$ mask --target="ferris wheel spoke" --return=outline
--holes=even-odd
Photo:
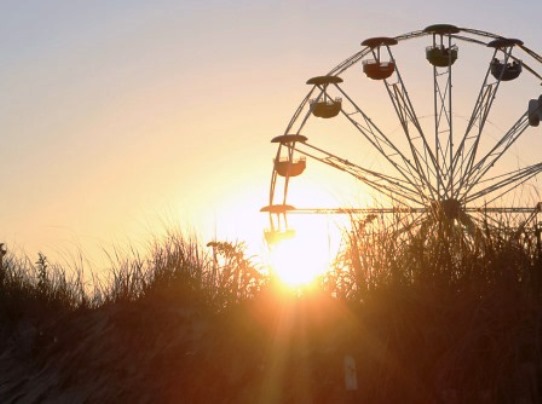
[[[373,170],[369,170],[348,161],[328,152],[304,142],[296,145],[296,151],[305,156],[347,173],[379,192],[385,194],[392,199],[397,200],[397,196],[421,206],[424,201],[420,198],[420,194],[411,187],[409,183],[401,179],[380,173]]]
[[[463,199],[464,203],[468,203],[487,195],[491,194],[491,199],[485,202],[488,204],[496,200],[501,198],[527,181],[542,172],[542,163],[537,163],[518,170],[515,170],[506,174],[501,175],[489,179],[483,182],[491,184],[481,190],[468,196]]]
[[[495,82],[490,82],[490,68],[488,68],[481,88],[470,118],[468,122],[466,130],[454,155],[452,163],[452,169],[454,172],[459,169],[460,181],[456,188],[456,193],[463,185],[465,173],[468,173],[468,167],[472,159],[479,142],[484,126],[495,97],[497,88],[499,81]],[[470,133],[476,125],[478,128],[478,133],[473,135]],[[469,150],[465,152],[468,140],[471,140],[471,145]],[[494,55],[497,54],[495,50]]]
[[[436,178],[439,197],[447,199],[451,198],[453,194],[454,176],[453,163],[453,148],[454,144],[452,98],[452,67],[458,56],[458,47],[451,41],[460,30],[455,26],[437,25],[427,27],[426,31],[430,32],[433,38],[432,45],[426,48],[426,57],[433,66],[433,90],[434,112],[434,147],[436,159],[435,164],[440,170],[440,176]]]
[[[346,113],[343,108],[342,113],[388,163],[396,169],[396,171],[420,194],[434,193],[434,188],[429,184],[421,182],[418,176],[416,168],[404,154],[376,125],[371,119],[339,86],[337,86],[342,94],[349,102],[354,110],[352,113]],[[430,192],[424,192],[424,187],[430,187]]]
[[[386,80],[386,89],[387,91],[408,143],[411,155],[414,162],[416,172],[419,178],[422,188],[434,199],[436,196],[436,191],[431,182],[430,178],[437,178],[438,183],[442,178],[441,167],[436,163],[436,159],[428,144],[413,107],[408,96],[404,83],[400,82],[394,83],[388,83]],[[417,133],[413,136],[409,124],[412,124]],[[416,139],[422,143],[420,147],[416,147]]]
[[[514,46],[522,43],[521,41],[510,39],[498,39],[489,43],[487,46],[495,48],[481,88],[471,116],[468,122],[465,133],[455,154],[452,164],[454,171],[459,163],[460,178],[455,193],[455,197],[466,186],[466,182],[471,175],[471,170],[475,161],[480,140],[482,136],[485,124],[496,96],[497,91],[502,81],[506,81],[511,80],[517,77],[521,71],[521,65],[516,62],[510,63],[512,50]],[[500,51],[503,55],[502,61],[496,57]],[[471,132],[476,125],[478,132],[472,135]],[[470,143],[466,152],[467,143]],[[490,80],[492,76],[495,80]]]
[[[402,128],[410,149],[410,155],[413,160],[417,179],[423,188],[434,200],[435,196],[432,179],[436,178],[439,183],[441,179],[440,168],[430,147],[420,124],[405,84],[400,73],[397,62],[394,57],[390,47],[399,43],[395,38],[378,37],[365,40],[361,43],[370,48],[373,59],[364,60],[363,65],[364,71],[370,79],[383,81],[386,91]]]
[[[530,125],[528,112],[525,112],[499,140],[491,150],[476,163],[464,179],[464,189],[460,195],[468,195],[471,190],[476,186],[486,174],[497,162],[504,154],[518,139]]]
[[[386,89],[409,145],[412,157],[418,174],[425,188],[435,197],[431,183],[430,177],[437,178],[438,183],[441,179],[441,170],[424,134],[407,91],[396,64],[397,81],[391,84],[389,80],[384,80]],[[416,132],[413,137],[410,130],[409,123],[413,126]],[[416,146],[416,140],[420,141],[422,146]]]

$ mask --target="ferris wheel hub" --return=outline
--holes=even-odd
[[[460,202],[456,199],[451,198],[439,201],[434,201],[430,204],[434,215],[439,218],[450,220],[458,219],[463,211],[463,208]]]

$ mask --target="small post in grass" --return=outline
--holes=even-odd
[[[350,355],[345,355],[343,362],[344,373],[345,387],[346,393],[348,398],[354,399],[357,393],[358,387],[358,382],[357,378],[356,365],[354,357]]]
[[[7,252],[7,249],[4,243],[0,243],[0,282],[3,283],[4,277],[4,270],[3,259]]]

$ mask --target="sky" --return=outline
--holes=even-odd
[[[54,258],[83,254],[91,258],[99,251],[128,243],[142,246],[166,229],[179,227],[188,233],[195,233],[204,243],[214,238],[258,242],[267,220],[258,210],[267,203],[274,148],[268,141],[282,132],[307,90],[306,79],[324,73],[360,49],[359,42],[369,37],[398,35],[438,23],[448,23],[520,38],[532,49],[542,53],[539,19],[542,12],[540,1],[409,1],[257,1],[83,0],[20,1],[0,0],[0,79],[3,87],[0,97],[0,171],[2,175],[0,207],[0,240],[16,251],[33,256],[39,251]],[[323,184],[314,184],[315,200],[337,192]]]

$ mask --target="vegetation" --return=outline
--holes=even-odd
[[[469,234],[445,223],[399,232],[402,226],[387,226],[368,216],[345,235],[347,243],[331,269],[311,291],[286,294],[255,259],[247,257],[243,245],[215,241],[203,249],[198,243],[173,234],[152,246],[149,257],[112,255],[111,280],[88,287],[80,270],[68,271],[52,264],[40,253],[36,261],[5,255],[0,273],[0,317],[4,342],[0,358],[0,398],[14,400],[18,397],[30,402],[52,397],[78,401],[107,401],[123,399],[140,402],[330,402],[353,401],[377,403],[409,402],[418,403],[490,402],[497,403],[536,402],[540,399],[542,300],[542,260],[535,236],[521,227],[512,233],[509,226],[491,228],[487,226]],[[345,391],[343,365],[345,355],[356,360],[358,391]],[[16,379],[26,373],[25,382]]]
[[[327,274],[324,285],[330,293],[354,305],[360,318],[380,343],[383,357],[371,359],[370,349],[358,350],[366,365],[368,384],[373,387],[371,398],[377,402],[397,402],[404,400],[415,402],[538,402],[541,397],[538,391],[541,373],[541,342],[540,338],[542,291],[542,260],[535,229],[502,225],[491,227],[487,225],[470,234],[445,222],[439,222],[425,229],[399,234],[400,226],[377,227],[376,231],[371,230],[371,224],[367,220],[358,225],[358,231],[348,234],[349,246],[337,260],[335,270]]]

